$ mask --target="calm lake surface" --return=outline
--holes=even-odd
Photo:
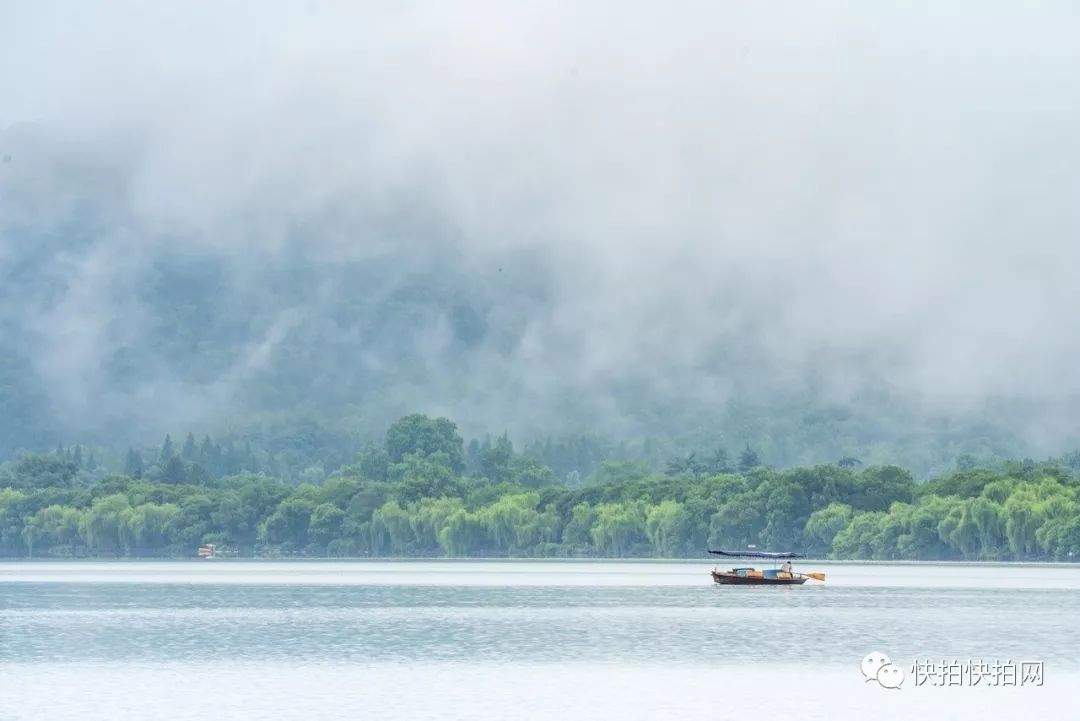
[[[710,562],[435,561],[431,562],[224,562],[0,563],[0,719],[494,719],[700,719],[755,718],[782,713],[820,719],[947,718],[1080,718],[1080,567],[802,564],[801,568],[826,570],[829,582],[789,588],[715,586],[707,575]],[[910,672],[914,659],[1045,661],[1044,684],[1019,688],[914,686],[911,677],[901,689],[887,690],[862,678],[858,663],[870,651],[884,651]]]

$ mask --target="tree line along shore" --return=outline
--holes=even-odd
[[[452,421],[416,414],[392,423],[382,443],[370,446],[331,472],[297,480],[244,469],[243,449],[223,449],[207,439],[199,445],[191,436],[177,449],[168,439],[151,461],[129,450],[122,472],[85,473],[94,460],[82,449],[26,454],[0,465],[0,556],[17,558],[194,557],[198,546],[209,543],[242,557],[701,557],[706,547],[782,549],[836,559],[1069,561],[1080,558],[1080,474],[1066,462],[1005,461],[990,468],[966,467],[921,483],[900,466],[863,466],[854,457],[832,464],[780,469],[763,466],[749,446],[733,462],[721,451],[700,462],[694,456],[672,459],[662,473],[632,460],[603,460],[588,478],[571,485],[533,454],[516,451],[506,437],[466,446]]]

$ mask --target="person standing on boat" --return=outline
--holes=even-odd
[[[792,564],[790,560],[786,560],[781,566],[780,571],[786,573],[791,574],[793,573],[792,568]]]

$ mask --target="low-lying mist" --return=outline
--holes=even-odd
[[[373,438],[400,415],[417,410],[454,418],[467,436],[508,431],[518,439],[589,432],[618,438],[679,437],[690,447],[755,443],[777,464],[859,457],[932,466],[959,455],[1057,454],[1077,443],[1080,263],[1078,17],[1066,5],[1034,11],[1004,6],[904,9],[804,3],[659,6],[465,3],[369,6],[313,2],[300,7],[224,3],[171,9],[134,2],[94,8],[52,2],[0,10],[0,317],[0,452],[72,442],[155,443],[165,431],[220,431],[289,417],[321,417]]]

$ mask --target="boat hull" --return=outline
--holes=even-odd
[[[711,575],[716,583],[724,585],[800,585],[806,582],[807,578],[798,576],[791,578],[773,578],[741,576],[737,574],[715,571],[711,571]]]

